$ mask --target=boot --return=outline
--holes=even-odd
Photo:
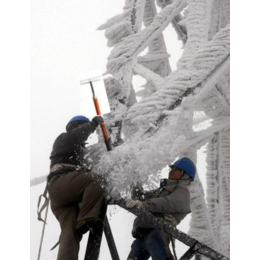
[[[77,222],[76,229],[77,234],[82,235],[88,232],[89,230],[92,234],[93,232],[93,230],[99,229],[103,227],[103,221],[101,219],[97,218],[91,218],[83,220]]]

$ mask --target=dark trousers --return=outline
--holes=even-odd
[[[97,218],[99,214],[102,202],[104,198],[104,179],[103,177],[93,173],[80,173],[76,171],[65,174],[54,176],[50,181],[48,185],[48,189],[51,202],[51,209],[60,224],[61,230],[59,250],[57,260],[78,260],[79,244],[82,237],[77,234],[76,229],[77,220],[78,221],[90,218]],[[82,207],[77,206],[80,202]]]
[[[134,240],[131,246],[131,250],[127,259],[128,260],[148,260],[150,256],[153,260],[164,260],[170,257],[166,249],[166,247],[161,230],[157,229],[154,230],[146,234],[144,237]]]

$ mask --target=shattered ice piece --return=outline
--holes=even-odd
[[[179,116],[179,111],[173,110],[163,110],[163,114],[167,116],[176,116],[174,117]]]
[[[155,129],[159,128],[155,125],[151,123],[149,123],[149,126]]]
[[[190,115],[190,111],[184,111],[183,116],[183,118],[188,119],[189,119]]]
[[[187,26],[187,19],[183,19],[177,23],[179,24],[177,25],[185,27]]]
[[[185,135],[181,135],[177,137],[175,141],[175,144],[181,144],[182,143],[187,139]]]
[[[194,97],[193,97],[187,96],[189,97],[184,97],[182,100],[182,104],[181,104],[183,108],[188,108],[192,106],[193,104],[194,106]]]

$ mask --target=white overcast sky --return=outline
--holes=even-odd
[[[106,46],[106,41],[103,31],[97,31],[96,29],[100,24],[105,22],[110,16],[122,12],[123,2],[119,0],[105,1],[97,0],[93,1],[79,0],[62,0],[48,1],[33,0],[31,3],[31,178],[47,174],[49,166],[49,157],[54,139],[63,131],[66,124],[71,117],[80,114],[80,99],[79,78],[82,73],[98,69],[105,72],[106,61],[110,51]]]

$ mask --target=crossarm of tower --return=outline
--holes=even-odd
[[[198,52],[189,63],[187,68],[178,70],[173,72],[168,76],[165,79],[163,83],[157,91],[149,97],[142,100],[134,105],[128,110],[127,119],[131,120],[135,120],[136,117],[142,120],[142,115],[147,122],[154,123],[162,117],[163,111],[175,109],[182,101],[182,97],[192,94],[192,90],[199,87],[210,77],[214,75],[218,70],[228,62],[230,54],[229,43],[229,25],[218,32],[213,39],[202,48]]]

